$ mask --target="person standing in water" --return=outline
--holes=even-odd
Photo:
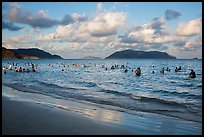
[[[196,78],[196,73],[192,70],[194,69],[192,69],[188,77],[191,78]]]
[[[135,72],[137,76],[140,76],[141,75],[141,71],[139,67],[138,67]]]
[[[3,67],[3,73],[6,74],[6,69],[7,68]]]
[[[178,72],[179,71],[177,67],[176,66],[175,72]]]
[[[162,74],[164,74],[164,68],[161,68],[163,69],[159,72]]]
[[[12,70],[12,64],[10,64],[8,68],[10,70]]]
[[[22,68],[21,66],[18,70],[18,72],[22,72]]]
[[[35,72],[35,68],[33,63],[32,66],[32,71]]]

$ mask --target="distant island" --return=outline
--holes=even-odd
[[[36,48],[22,49],[7,49],[4,47],[2,47],[2,58],[5,59],[64,59],[61,56],[57,55],[53,55],[49,53],[42,50]]]
[[[167,52],[151,51],[143,51],[127,50],[122,50],[124,51],[119,51],[114,53],[104,59],[175,59],[177,58],[173,56],[166,53]]]
[[[84,57],[80,59],[103,59],[100,57],[88,56]]]

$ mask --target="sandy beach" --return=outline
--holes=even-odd
[[[12,88],[2,85],[2,134],[5,135],[73,135],[132,135],[132,134],[136,135],[140,134],[145,135],[158,134],[163,135],[170,134],[176,135],[183,134],[181,135],[190,134],[201,134],[200,128],[202,125],[196,122],[188,121],[166,116],[152,113],[134,112],[135,113],[130,112],[126,113],[122,111],[117,111],[113,109],[109,109],[100,107],[95,105],[87,104],[84,102],[73,100],[71,98],[65,101],[65,100],[58,99],[43,95],[23,92],[21,92]]]
[[[38,135],[42,134],[51,135],[55,134],[62,135],[106,135],[133,134],[137,134],[129,131],[129,130],[118,127],[118,126],[105,123],[85,117],[76,113],[67,111],[57,108],[52,108],[31,102],[21,101],[12,100],[7,97],[2,96],[2,114],[3,112],[2,119],[2,135]],[[1,88],[4,90],[6,88]]]

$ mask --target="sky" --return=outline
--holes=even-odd
[[[88,56],[94,56],[104,58],[117,51],[129,49],[147,51],[156,51],[165,52],[180,59],[185,59],[197,57],[202,59],[202,2],[2,2],[2,46],[9,49],[14,48],[38,48],[46,51],[50,53],[59,55],[66,59],[76,59]]]

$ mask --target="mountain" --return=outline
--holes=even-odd
[[[170,55],[165,52],[153,51],[145,52],[147,51],[143,51],[127,50],[122,50],[124,51],[119,51],[114,53],[104,59],[176,59],[176,57]]]
[[[103,59],[100,57],[88,56],[84,57],[80,59]]]
[[[29,56],[21,54],[15,52],[10,49],[5,49],[7,48],[2,47],[2,58],[5,59],[16,59],[14,58],[23,59],[38,59],[38,57],[34,56]]]
[[[63,58],[57,55],[52,55],[49,53],[42,50],[36,48],[24,49],[7,49],[3,47],[2,48],[2,58],[12,59],[15,58],[32,59],[63,59]]]
[[[30,56],[36,56],[41,59],[63,59],[63,58],[57,55],[52,55],[49,53],[45,51],[35,48],[30,48],[28,49],[12,49],[12,51],[16,53],[25,55]]]

